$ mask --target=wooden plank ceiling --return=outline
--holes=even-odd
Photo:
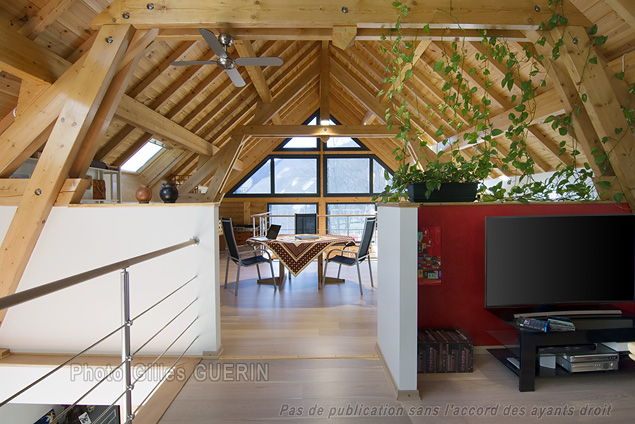
[[[198,33],[197,19],[204,22],[213,11],[195,14],[191,8],[179,14],[159,13],[140,1],[112,2],[108,0],[14,0],[0,5],[0,29],[6,34],[31,40],[42,49],[32,61],[40,64],[39,75],[27,79],[5,59],[0,64],[0,132],[10,126],[15,108],[19,115],[21,103],[39,95],[38,79],[51,84],[90,48],[102,23],[127,23],[139,28],[158,28],[155,39],[146,47],[132,72],[123,98],[104,134],[100,136],[91,154],[110,165],[119,166],[153,136],[169,147],[142,170],[142,179],[154,184],[169,177],[187,180],[207,158],[221,149],[238,134],[245,134],[244,124],[259,126],[260,135],[246,138],[225,187],[230,187],[276,147],[281,138],[267,138],[283,130],[263,130],[262,125],[299,125],[321,106],[345,126],[384,125],[385,98],[375,96],[383,87],[384,67],[391,54],[380,52],[382,30],[371,25],[374,13],[383,13],[388,23],[395,19],[389,2],[375,2],[374,11],[358,12],[351,7],[348,24],[332,27],[330,14],[307,10],[305,21],[286,27],[267,23],[276,19],[262,10],[252,13],[248,1],[244,9],[235,6],[233,15],[223,17],[231,24],[208,27],[213,31],[231,33],[237,41],[230,49],[231,56],[279,56],[285,61],[281,67],[238,68],[247,85],[235,88],[224,72],[215,65],[179,67],[171,66],[170,61],[214,59],[214,54]],[[570,0],[582,13],[569,7],[571,15],[581,23],[597,22],[600,34],[609,35],[608,41],[599,51],[615,71],[625,71],[628,84],[635,83],[635,18],[629,0]],[[443,79],[432,70],[452,35],[441,37],[441,22],[435,14],[431,19],[438,23],[427,40],[419,40],[417,68],[412,85],[404,92],[407,99],[435,107],[441,102]],[[509,24],[511,17],[474,11],[472,21],[502,27],[501,22],[507,22],[505,29],[491,30],[509,38],[513,48],[520,50],[529,37],[523,30],[533,28],[540,18],[533,11],[515,10],[530,3],[512,2],[504,8],[525,19]],[[570,156],[557,156],[561,137],[539,118],[530,130],[529,149],[537,164],[537,171],[553,171],[560,163],[570,163]],[[396,145],[386,133],[385,127],[371,138],[359,137],[367,146],[391,167],[395,165],[390,153]],[[494,84],[492,111],[502,120],[514,106],[511,95],[521,93],[517,86],[511,93]],[[550,77],[539,91],[545,102],[544,115],[565,112]],[[340,8],[337,2],[296,2],[287,2],[290,11],[302,4],[307,7]],[[446,125],[449,118],[432,117],[433,127],[426,131],[431,145],[442,140],[434,135],[437,126]],[[475,32],[473,42],[468,43],[467,68],[477,52],[484,52]],[[469,78],[482,93],[485,76],[480,71]],[[506,69],[493,61],[491,71],[495,79],[501,79]],[[418,6],[421,13],[407,19],[422,22],[431,17],[423,6]],[[209,184],[214,172],[201,178],[201,184]],[[40,149],[47,137],[39,137],[34,148]],[[501,151],[508,149],[509,141],[501,140]],[[182,3],[195,6],[205,3],[193,0]],[[290,19],[297,19],[297,14],[289,12]],[[447,3],[439,0],[432,7]],[[472,4],[491,2],[463,1]]]

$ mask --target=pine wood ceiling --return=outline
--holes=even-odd
[[[320,107],[320,80],[324,67],[328,66],[329,105],[331,114],[343,124],[381,123],[385,106],[374,96],[382,88],[386,55],[380,52],[379,30],[360,28],[354,45],[342,51],[331,43],[332,31],[321,28],[285,28],[235,27],[225,30],[234,34],[238,42],[230,51],[233,57],[242,56],[251,47],[257,56],[280,56],[284,61],[283,67],[262,67],[265,85],[261,84],[243,67],[238,68],[247,83],[242,89],[235,87],[223,71],[215,66],[173,67],[169,61],[211,59],[213,54],[194,28],[172,28],[168,25],[145,51],[135,70],[125,94],[220,148],[230,140],[230,133],[239,125],[256,124],[298,125]],[[112,2],[107,0],[14,0],[0,5],[0,25],[26,36],[72,64],[90,47],[97,31],[88,24]],[[623,9],[630,0],[571,0],[590,21],[598,24],[600,34],[609,35],[608,42],[599,49],[616,72],[624,70],[628,84],[635,83],[635,18]],[[120,165],[147,141],[150,134],[126,122],[116,115],[106,133],[95,158],[111,165]],[[418,61],[412,87],[404,94],[408,99],[435,107],[441,100],[442,78],[431,78],[432,66],[441,56],[445,41],[433,40]],[[171,149],[158,156],[142,172],[142,177],[150,183],[169,176],[188,175],[196,171],[199,155],[165,139]],[[529,149],[541,171],[553,171],[560,163],[570,161],[570,157],[557,155],[561,138],[547,124],[535,124],[529,139]],[[228,188],[275,148],[280,138],[251,138],[240,152],[239,165],[231,175]],[[0,90],[0,117],[8,117],[17,105],[21,86],[20,78],[2,71]],[[396,145],[390,138],[361,139],[387,164],[394,166],[390,153]],[[513,105],[510,94],[519,92],[516,86],[512,93],[501,90],[494,91],[493,114],[505,114]],[[506,36],[519,37],[511,46],[521,50],[524,36],[520,31],[505,31]],[[475,87],[483,87],[484,75],[477,73],[470,76]],[[547,98],[555,92],[549,81],[539,92]],[[492,74],[501,79],[504,71],[498,63],[492,63]],[[482,49],[477,41],[466,45],[472,56]],[[433,117],[435,126],[447,124],[447,119]],[[436,128],[428,132],[431,143],[440,139],[433,136]],[[509,142],[502,142],[501,150],[505,151]]]

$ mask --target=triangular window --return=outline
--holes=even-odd
[[[358,140],[350,137],[332,137],[328,139],[325,146],[318,142],[319,137],[292,137],[284,140],[275,150],[280,151],[314,151],[323,149],[326,150],[362,150],[366,151],[370,150]],[[319,111],[318,111],[302,124],[304,125],[318,125]],[[320,125],[341,125],[338,121],[331,117],[328,122]]]

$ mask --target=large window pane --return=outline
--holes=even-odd
[[[270,160],[268,160],[254,173],[239,187],[233,192],[236,194],[271,194],[271,177]]]
[[[286,217],[272,217],[270,220],[270,224],[282,225],[281,226],[280,234],[295,234],[295,219],[294,215],[298,213],[317,213],[317,204],[290,204],[287,203],[283,204],[268,204],[268,211],[273,215],[291,215]]]
[[[350,235],[360,239],[363,232],[364,224],[367,217],[363,216],[329,216],[332,215],[375,215],[375,204],[355,203],[348,204],[340,203],[335,204],[327,204],[327,230],[329,234]]]
[[[373,159],[373,193],[379,193],[383,192],[384,188],[389,184],[391,180],[385,180],[385,169],[378,161]]]
[[[370,158],[327,158],[327,193],[370,193]]]
[[[317,158],[274,158],[274,168],[275,178],[274,180],[275,194],[317,194]]]

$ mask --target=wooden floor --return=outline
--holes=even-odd
[[[226,290],[221,289],[222,341],[225,351],[220,360],[203,362],[161,419],[160,423],[314,423],[524,423],[633,423],[635,418],[635,374],[602,373],[538,379],[535,393],[518,393],[516,376],[489,354],[475,354],[475,372],[468,374],[419,374],[420,401],[397,402],[385,372],[376,356],[376,292],[370,289],[367,266],[363,266],[364,296],[360,298],[355,268],[343,268],[342,273],[348,281],[343,285],[327,286],[323,292],[318,291],[314,265],[285,285],[283,291],[275,294],[271,286],[257,286],[255,269],[243,269],[238,296],[233,295],[233,281]],[[230,280],[235,275],[231,265]]]

